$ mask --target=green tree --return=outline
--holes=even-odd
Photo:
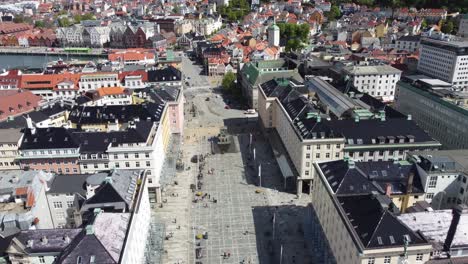
[[[85,13],[87,14],[83,14],[81,17],[81,20],[96,20],[95,16],[91,13]]]
[[[341,14],[339,7],[336,5],[332,5],[330,11],[325,13],[325,15],[329,21],[331,21],[335,20],[342,15]]]
[[[247,0],[231,0],[227,6],[222,6],[218,7],[218,13],[223,17],[229,20],[230,21],[236,21],[240,20],[250,12],[250,5]]]
[[[178,14],[180,11],[180,9],[178,5],[177,5],[173,8],[172,12],[175,14]]]
[[[59,18],[57,21],[57,22],[60,28],[61,27],[69,27],[71,24],[70,20],[66,17],[61,17],[63,18]]]
[[[79,14],[75,14],[77,15],[74,15],[73,20],[75,24],[77,24],[81,22],[82,18],[83,17]]]
[[[310,30],[310,26],[306,23],[302,24],[279,23],[278,23],[277,26],[279,27],[280,31],[280,36],[284,39],[289,40],[286,42],[290,44],[285,47],[290,47],[290,50],[295,50],[301,47],[301,43],[308,43],[309,39]]]
[[[442,32],[446,34],[450,34],[452,33],[454,29],[454,25],[452,21],[446,21],[448,22],[443,22],[441,29]]]
[[[236,79],[236,75],[232,72],[230,71],[224,75],[222,82],[222,86],[223,90],[229,93],[234,93],[236,88],[236,84],[235,83]]]
[[[38,20],[37,22],[36,20],[34,24],[36,28],[44,28],[45,26],[45,22],[43,21]]]
[[[23,23],[24,21],[24,16],[20,14],[16,15],[13,19],[13,22],[16,23]]]
[[[426,20],[424,18],[421,23],[421,28],[424,29],[428,27],[428,24]]]
[[[286,46],[286,50],[287,52],[292,51],[298,50],[299,49],[303,46],[300,40],[298,39],[290,39],[289,41],[288,39]]]

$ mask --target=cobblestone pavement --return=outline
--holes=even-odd
[[[157,245],[161,253],[162,263],[169,264],[195,263],[200,264],[223,263],[253,263],[270,264],[281,263],[334,263],[328,249],[320,227],[314,216],[309,197],[305,195],[297,200],[296,195],[284,192],[281,174],[268,143],[257,129],[256,121],[246,120],[242,110],[224,109],[225,104],[222,98],[211,89],[186,89],[186,121],[183,140],[179,143],[186,170],[175,173],[174,177],[167,176],[162,177],[167,184],[163,191],[163,207],[156,206],[153,211],[153,221],[163,234],[161,246]],[[226,126],[232,134],[236,150],[231,153],[207,155],[204,162],[203,176],[200,180],[203,184],[200,191],[204,199],[194,204],[193,200],[197,197],[190,187],[198,182],[199,165],[190,161],[193,155],[212,153],[210,138],[217,135],[220,129]],[[172,169],[165,168],[162,173],[172,173]],[[258,172],[260,163],[262,168],[260,178]],[[197,239],[196,236],[204,234],[205,238]],[[208,169],[213,169],[213,174],[208,173]],[[253,148],[257,159],[253,159]],[[252,143],[250,147],[250,135],[252,135]],[[231,257],[223,257],[224,252]],[[167,161],[166,166],[174,165]]]

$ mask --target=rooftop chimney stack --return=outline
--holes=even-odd
[[[389,197],[391,196],[392,192],[392,187],[390,183],[387,183],[386,185],[385,194]]]
[[[31,134],[33,134],[33,136],[36,132],[36,128],[33,124],[33,122],[29,115],[28,114],[26,118],[27,128],[31,130]]]
[[[459,204],[454,207],[452,212],[453,216],[447,235],[444,245],[444,251],[449,252],[452,245],[453,240],[455,236],[460,219],[462,214],[467,214],[468,212],[468,206],[464,204]]]
[[[414,176],[415,176],[414,172],[410,172],[408,177],[407,186],[407,190],[406,190],[408,194],[411,193],[412,193],[413,189]]]
[[[384,110],[380,110],[382,111],[379,111],[380,115],[380,120],[382,121],[386,121],[385,111]]]

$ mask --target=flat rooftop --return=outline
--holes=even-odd
[[[352,75],[371,75],[390,74],[399,74],[402,72],[401,71],[389,65],[365,65],[363,66],[359,65],[357,66],[351,66],[345,67],[345,71]]]
[[[414,155],[421,156],[435,163],[440,162],[444,162],[453,161],[457,163],[458,167],[466,173],[468,173],[468,149],[461,149],[459,150],[451,150],[429,151],[422,151],[412,152],[409,154]]]
[[[401,221],[414,231],[420,231],[431,243],[444,243],[453,217],[452,210],[439,210],[435,211],[430,211],[411,213],[403,214],[397,217]],[[451,246],[457,246],[468,245],[468,214],[462,214]]]

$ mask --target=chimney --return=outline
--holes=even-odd
[[[385,194],[389,197],[391,197],[392,192],[392,188],[391,184],[387,183],[386,185]]]
[[[358,115],[356,115],[354,119],[355,122],[358,123],[360,119]]]
[[[94,229],[93,225],[87,225],[85,228],[86,231],[86,235],[93,235],[94,233]]]
[[[444,251],[449,252],[452,245],[453,240],[456,233],[459,222],[462,214],[466,214],[468,213],[468,209],[467,205],[463,204],[459,204],[461,205],[457,205],[454,207],[452,212],[453,216],[447,235],[444,245]]]
[[[46,236],[43,236],[41,239],[42,244],[45,245],[48,243],[48,240]]]
[[[411,193],[412,193],[413,189],[414,176],[415,176],[414,172],[410,172],[408,177],[407,186],[407,190],[406,190],[408,194]]]
[[[407,120],[412,120],[412,115],[410,113],[407,117]]]
[[[379,111],[380,115],[380,119],[381,121],[385,121],[386,120],[385,111],[383,110],[381,110]]]
[[[355,164],[354,160],[350,159],[348,161],[348,168],[350,169],[354,169],[355,168]]]
[[[27,246],[28,248],[32,248],[34,243],[35,242],[31,239],[27,241]]]
[[[68,244],[72,241],[71,240],[70,237],[67,235],[66,234],[63,238],[63,239],[67,245]]]
[[[31,134],[35,135],[34,134],[36,133],[36,129],[34,125],[33,124],[32,120],[28,114],[26,118],[27,128],[31,130]]]

